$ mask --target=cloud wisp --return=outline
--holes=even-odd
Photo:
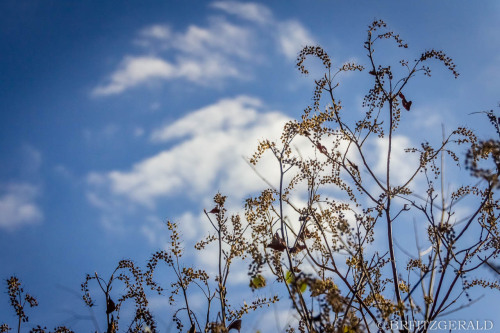
[[[0,229],[11,230],[17,229],[23,226],[35,224],[41,222],[43,219],[43,214],[36,202],[39,192],[38,187],[27,183],[11,183],[0,187]]]
[[[111,76],[109,80],[109,83],[98,87],[93,90],[93,94],[98,95],[107,95],[120,93],[127,89],[154,79],[165,79],[173,77],[175,74],[175,70],[173,65],[155,56],[141,56],[137,57],[127,56],[122,62],[119,67]]]
[[[273,22],[274,18],[272,13],[270,9],[265,6],[261,4],[251,3],[244,3],[233,1],[216,1],[211,4],[212,7],[244,19],[262,24],[269,24]]]
[[[167,24],[154,24],[140,30],[133,40],[135,45],[141,47],[141,55],[126,54],[116,69],[100,84],[92,90],[92,96],[103,96],[120,94],[132,88],[162,81],[182,80],[201,86],[217,85],[230,80],[249,80],[252,76],[251,67],[259,63],[269,55],[269,49],[276,50],[289,61],[294,60],[298,52],[306,45],[315,44],[314,39],[308,31],[300,22],[292,20],[282,21],[275,19],[270,9],[260,4],[219,1],[211,4],[211,8],[227,16],[209,16],[207,26],[191,25],[183,31],[175,31]]]
[[[43,159],[42,153],[32,145],[28,144],[22,144],[19,150],[17,165],[17,173],[14,179],[7,180],[0,182],[0,229],[11,231],[17,230],[23,227],[39,223],[44,220],[44,215],[38,201],[41,193],[40,178],[40,169],[42,165]]]

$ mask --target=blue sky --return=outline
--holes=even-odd
[[[218,190],[229,195],[233,212],[241,211],[245,197],[265,187],[241,157],[251,155],[259,139],[278,135],[285,120],[298,117],[310,102],[316,70],[306,77],[297,72],[294,61],[302,46],[319,44],[331,55],[335,66],[351,60],[367,65],[363,44],[367,27],[374,18],[385,20],[411,47],[403,52],[388,45],[388,59],[415,58],[425,49],[442,49],[453,58],[461,75],[458,80],[435,63],[432,79],[420,78],[407,88],[415,102],[404,128],[411,143],[439,137],[442,121],[450,128],[464,123],[487,135],[482,119],[469,113],[495,108],[499,101],[500,73],[500,4],[495,1],[358,1],[354,3],[327,0],[249,2],[211,1],[79,1],[7,1],[0,3],[0,245],[1,279],[17,274],[26,284],[26,289],[39,298],[40,306],[30,316],[33,322],[53,325],[68,322],[77,330],[91,327],[89,320],[71,320],[72,313],[87,314],[82,302],[67,288],[77,293],[86,273],[97,271],[108,275],[119,259],[130,258],[142,264],[152,252],[163,246],[167,232],[161,223],[167,219],[179,222],[187,244],[192,244],[209,230],[201,210],[212,206],[211,199]],[[345,106],[355,114],[361,114],[361,100],[369,85],[365,74],[346,75],[338,92]],[[14,322],[6,295],[0,299],[0,321]],[[498,305],[482,310],[486,320],[498,315]]]

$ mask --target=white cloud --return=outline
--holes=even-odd
[[[195,111],[175,122],[154,131],[151,137],[154,142],[164,142],[176,138],[182,138],[186,136],[199,136],[205,133],[211,133],[223,129],[237,129],[245,126],[249,123],[255,121],[259,113],[256,109],[262,107],[262,102],[256,98],[245,96],[240,96],[230,99],[222,99],[216,103]]]
[[[280,135],[283,124],[288,118],[279,112],[261,112],[262,103],[257,99],[246,96],[241,96],[231,99],[223,99],[214,104],[193,112],[175,122],[153,131],[150,138],[156,142],[167,142],[173,139],[182,139],[174,146],[136,163],[128,170],[115,170],[104,173],[91,173],[88,178],[89,183],[97,190],[103,190],[112,197],[118,196],[130,202],[153,208],[157,198],[178,195],[194,198],[204,198],[212,196],[215,189],[236,195],[241,198],[262,187],[263,183],[251,170],[241,156],[250,156],[256,147],[258,140]]]
[[[244,19],[245,19],[259,23],[268,23],[272,21],[273,17],[272,12],[268,8],[263,5],[254,3],[244,3],[233,1],[217,1],[211,4],[211,7],[219,9],[229,14],[232,14]]]
[[[216,56],[212,57],[208,57],[208,56],[203,59],[189,59],[187,58],[179,59],[177,66],[177,77],[184,78],[194,83],[207,86],[208,85],[222,79],[231,77],[235,78],[239,77],[243,77],[243,74],[234,66],[230,64],[230,62],[225,63],[224,57],[220,57]]]
[[[184,34],[178,34],[173,38],[172,47],[181,51],[190,56],[205,57],[205,55],[215,54],[234,55],[245,58],[251,55],[251,45],[253,37],[253,31],[245,27],[238,26],[228,22],[223,19],[212,19],[210,25],[206,28],[201,27],[194,25],[189,26],[187,30]]]
[[[43,218],[43,214],[41,210],[37,205],[35,201],[39,193],[39,189],[35,186],[25,183],[13,183],[8,185],[0,187],[0,228],[9,230],[13,230],[25,225],[30,225],[40,222]]]
[[[204,86],[219,84],[229,79],[248,79],[254,70],[251,66],[257,64],[269,55],[269,50],[276,49],[288,59],[293,60],[302,47],[314,42],[308,30],[297,21],[279,21],[273,18],[271,11],[262,4],[216,1],[210,7],[248,21],[236,23],[228,22],[224,17],[208,17],[208,24],[204,26],[192,24],[183,32],[173,31],[168,25],[154,24],[139,31],[133,43],[144,48],[145,55],[126,55],[118,67],[104,82],[93,89],[92,94],[96,96],[119,94],[129,89],[155,81],[175,80],[180,79]],[[278,46],[269,48],[269,44]]]
[[[310,45],[315,45],[316,43],[313,38],[307,30],[301,23],[297,21],[292,20],[284,22],[278,24],[278,32],[277,36],[278,44],[282,53],[290,60],[295,60],[298,54],[302,49],[304,47]]]
[[[189,26],[185,32],[172,32],[167,25],[153,25],[142,30],[139,34],[139,38],[135,40],[136,44],[146,47],[152,51],[158,48],[163,51],[169,51],[169,56],[174,60],[167,60],[165,56],[148,54],[143,56],[126,56],[118,68],[109,78],[106,82],[93,90],[93,95],[107,95],[118,94],[130,88],[156,80],[184,79],[197,84],[203,85],[227,78],[240,78],[244,77],[234,62],[240,58],[250,58],[253,37],[252,31],[227,22],[222,19],[212,19],[207,28],[194,25]]]
[[[102,86],[98,86],[92,93],[96,95],[107,95],[120,93],[127,89],[138,85],[152,79],[169,78],[175,76],[175,70],[173,65],[159,58],[152,56],[144,56],[142,57],[126,57],[122,62],[119,69],[111,75],[110,82]]]

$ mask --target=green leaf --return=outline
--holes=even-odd
[[[285,283],[288,284],[292,283],[294,280],[294,279],[293,275],[291,271],[287,271],[286,275],[285,276]]]
[[[259,274],[250,281],[250,287],[256,289],[262,288],[266,285],[266,281],[264,277],[260,274]]]
[[[307,284],[304,282],[303,282],[300,287],[300,292],[303,293],[305,292],[307,288]]]

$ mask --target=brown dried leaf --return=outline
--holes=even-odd
[[[112,312],[116,310],[116,306],[112,299],[108,297],[107,303],[106,314],[108,314],[108,315],[112,313]]]
[[[324,147],[321,143],[317,142],[316,144],[316,148],[322,153],[328,156],[328,151],[325,146]]]
[[[306,248],[305,244],[304,244],[299,243],[297,244],[293,247],[289,249],[289,252],[293,254],[301,252],[301,251],[306,249]]]
[[[240,332],[242,321],[243,320],[240,319],[233,321],[227,328],[228,331],[232,329],[236,329],[239,333]]]
[[[269,243],[266,247],[270,248],[274,250],[282,252],[283,251],[286,249],[286,245],[283,239],[279,236],[277,232],[276,232],[270,244]]]
[[[215,207],[210,211],[209,212],[209,213],[214,214],[218,214],[220,211],[221,210],[217,207]]]
[[[400,92],[399,91],[399,96],[402,100],[402,104],[404,108],[408,111],[410,111],[411,105],[412,105],[412,101],[407,101],[404,95]]]

